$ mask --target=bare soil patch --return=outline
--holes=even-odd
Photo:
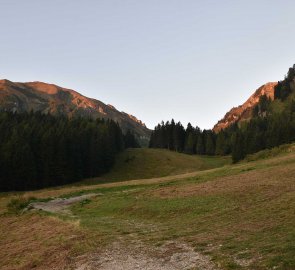
[[[98,196],[98,194],[92,193],[90,194],[86,194],[69,198],[59,198],[51,200],[47,202],[36,202],[29,204],[28,209],[32,209],[41,210],[48,212],[55,213],[59,213],[70,214],[70,210],[68,208],[75,203],[80,202],[84,200],[89,199],[93,197]]]
[[[128,269],[137,270],[168,270],[191,269],[214,270],[218,269],[208,256],[200,254],[186,244],[174,242],[166,242],[163,246],[152,249],[137,241],[134,242],[127,245],[122,242],[115,242],[107,249],[104,252],[95,254],[81,256],[75,266],[75,270],[92,270],[96,269],[113,270],[124,270]]]

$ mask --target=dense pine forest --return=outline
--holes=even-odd
[[[185,130],[180,122],[176,123],[172,118],[171,122],[162,123],[157,125],[152,133],[149,146],[152,148],[165,148],[173,151],[182,152],[189,154],[210,155],[214,155],[215,153],[216,135],[210,130],[206,130],[202,131],[197,127],[195,128],[189,123]]]
[[[251,154],[264,149],[270,148],[295,141],[295,67],[289,69],[288,73],[284,80],[280,81],[275,88],[274,100],[270,100],[266,96],[262,96],[257,106],[254,108],[251,120],[235,124],[217,133],[210,130],[202,130],[198,127],[193,127],[189,123],[186,129],[179,123],[173,121],[159,124],[152,133],[149,147],[154,148],[165,148],[174,151],[183,152],[189,154],[212,155],[232,155],[233,162],[237,162],[242,159],[248,154]]]
[[[81,119],[83,118],[70,119],[62,116],[56,117],[39,113],[29,113],[17,114],[9,112],[0,112],[0,191],[15,190],[26,190],[70,183],[84,178],[97,176],[109,170],[113,164],[115,159],[115,155],[126,147],[137,147],[138,145],[132,133],[123,134],[118,124],[110,120],[105,120]]]

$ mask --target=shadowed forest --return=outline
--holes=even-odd
[[[129,130],[124,136],[118,124],[111,120],[105,120],[81,119],[83,118],[70,119],[62,116],[58,117],[37,113],[26,113],[18,114],[10,112],[0,112],[0,190],[4,191],[9,190],[26,190],[70,183],[86,178],[100,175],[106,172],[112,167],[117,153],[128,147],[139,147],[133,135]]]

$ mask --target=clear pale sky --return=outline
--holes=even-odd
[[[162,120],[178,119],[185,125],[189,122],[202,128],[210,128],[232,107],[240,104],[250,96],[255,89],[266,82],[283,79],[289,67],[295,63],[295,16],[295,1],[287,0],[257,0],[233,1],[164,0],[49,0],[0,0],[0,79],[5,78],[14,81],[44,81],[76,90],[84,95],[98,99],[123,111],[133,114],[152,128]]]

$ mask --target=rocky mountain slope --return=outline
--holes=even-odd
[[[37,111],[44,113],[50,113],[55,115],[62,114],[71,117],[77,116],[99,118],[112,119],[118,122],[123,131],[132,130],[141,142],[149,141],[150,131],[143,122],[139,120],[134,116],[127,113],[118,111],[113,105],[107,105],[100,101],[86,97],[73,90],[60,87],[53,84],[49,84],[41,82],[32,82],[24,83],[12,82],[8,80],[0,80],[0,109],[14,112]]]
[[[237,122],[244,121],[250,119],[252,116],[253,109],[258,103],[261,96],[265,95],[273,100],[274,98],[274,89],[277,84],[277,82],[270,82],[263,85],[257,89],[253,95],[243,104],[237,107],[232,108],[230,111],[225,114],[224,118],[219,121],[218,122],[213,128],[213,132],[218,132],[223,129]]]

